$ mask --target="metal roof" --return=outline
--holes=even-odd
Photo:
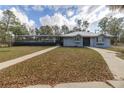
[[[59,35],[57,35],[15,35],[18,37],[55,37]]]
[[[95,37],[101,35],[103,35],[107,37],[111,37],[113,35],[107,34],[96,33],[90,32],[85,32],[77,31],[79,32],[74,32],[67,34],[61,35],[64,37],[71,37],[79,35],[83,37]]]

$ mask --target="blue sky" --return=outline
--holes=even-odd
[[[0,16],[2,16],[2,11],[8,9],[12,11],[13,11],[17,18],[19,18],[21,23],[23,23],[27,24],[28,27],[33,27],[31,28],[40,27],[42,25],[51,25],[49,26],[56,25],[61,26],[65,24],[66,25],[71,29],[75,26],[76,26],[76,20],[79,19],[88,20],[89,24],[90,22],[89,29],[90,31],[95,32],[93,31],[98,30],[97,25],[100,19],[104,18],[103,17],[112,15],[116,17],[123,17],[124,15],[123,13],[119,13],[118,11],[114,12],[110,11],[108,7],[106,6],[91,5],[77,6],[78,5],[74,6],[69,5],[53,6],[48,5],[44,6],[36,5],[37,6],[29,5],[30,6],[22,5],[15,5],[17,6],[9,5],[1,5],[0,8]]]

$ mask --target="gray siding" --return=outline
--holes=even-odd
[[[63,45],[66,46],[75,46],[82,47],[83,45],[83,43],[82,38],[80,41],[76,41],[75,42],[74,37],[66,37],[64,38],[63,39]]]
[[[91,47],[95,47],[106,48],[111,47],[110,40],[110,38],[108,37],[104,37],[104,40],[103,45],[99,45],[96,40],[96,37],[91,37],[90,40],[90,45]],[[66,46],[76,46],[83,47],[83,36],[82,39],[79,41],[75,41],[74,37],[64,37],[63,40],[63,45]]]
[[[63,40],[63,45],[66,46],[75,46],[73,38],[67,37],[66,36]]]
[[[106,37],[105,39],[104,48],[112,47],[111,46],[110,38]]]
[[[111,47],[110,40],[110,38],[108,37],[104,37],[104,40],[103,45],[98,45],[97,41],[96,43],[96,37],[94,40],[94,47],[104,48],[108,48]]]

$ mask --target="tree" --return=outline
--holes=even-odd
[[[101,19],[99,23],[98,24],[99,28],[100,27],[102,33],[107,33],[105,32],[109,29],[107,29],[108,25],[108,18],[107,17],[103,17],[105,18]]]
[[[15,35],[29,35],[29,33],[28,29],[27,29],[25,24],[20,25],[22,24],[20,22],[16,22],[15,25],[9,27],[11,32]]]
[[[124,5],[108,5],[109,9],[113,11],[117,10],[117,9],[121,12],[123,12],[124,8]]]
[[[51,27],[47,25],[48,26],[41,26],[39,30],[39,34],[48,35],[52,35],[53,33],[52,32],[52,28]]]
[[[26,26],[26,24],[23,24],[19,27],[21,27],[21,30],[19,34],[22,35],[29,35],[29,32]]]
[[[35,28],[32,26],[28,28],[30,30],[28,31],[30,35],[36,35]]]
[[[109,9],[112,11],[120,10],[118,11],[123,13],[124,11],[124,5],[108,5]],[[121,42],[123,40],[124,41],[123,38],[124,40],[124,35],[123,37],[124,33],[123,31],[120,36]],[[123,43],[124,43],[124,42],[123,42]]]
[[[108,17],[110,18],[105,18],[101,19],[101,21],[99,23],[99,27],[100,27],[102,32],[106,32],[114,36],[113,41],[116,46],[117,44],[117,43],[120,37],[120,35],[123,30],[123,18],[114,18],[116,17],[112,18],[114,17]]]
[[[78,29],[81,31],[81,28],[82,20],[80,19],[77,20]]]
[[[74,32],[79,30],[79,28],[75,26],[75,28],[74,26],[72,31]]]
[[[123,30],[123,19],[121,18],[114,18],[112,16],[108,22],[108,32],[115,37],[114,40],[115,45],[117,45],[117,42],[120,41],[120,35]]]
[[[40,33],[39,29],[37,28],[35,28],[36,35],[39,35]]]
[[[64,25],[62,27],[62,33],[63,31],[65,35],[66,34],[70,31],[69,30],[68,26]]]
[[[8,10],[4,11],[3,10],[3,15],[1,21],[3,26],[4,34],[5,32],[5,37],[3,37],[7,40],[5,40],[9,47],[10,45],[11,47],[11,41],[12,37],[11,39],[10,26],[11,26],[15,25],[16,21],[16,17],[13,13],[12,11]]]
[[[83,31],[87,31],[89,24],[87,20],[83,20],[83,21],[80,19],[77,20],[78,29],[76,30]]]
[[[15,25],[16,21],[16,17],[13,13],[12,11],[8,10],[4,11],[3,12],[2,22],[5,24],[5,29],[7,33],[9,31],[9,27]]]
[[[87,31],[89,25],[88,21],[83,21],[82,27],[83,29],[83,31]]]
[[[56,25],[52,26],[52,27],[54,35],[60,35],[61,34],[60,29],[57,25]]]
[[[6,38],[4,37],[6,37],[5,28],[2,22],[0,20],[0,46],[4,44],[6,42]]]

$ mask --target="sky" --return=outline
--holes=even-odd
[[[57,25],[59,26],[66,25],[68,26],[70,30],[77,25],[76,22],[79,19],[87,20],[90,24],[88,29],[92,32],[98,30],[98,23],[100,20],[101,19],[106,16],[111,16],[111,15],[115,17],[119,18],[124,16],[124,13],[121,12],[121,14],[118,10],[114,11],[111,11],[107,6],[103,5],[102,6],[96,5],[84,5],[80,6],[76,5],[72,6],[73,5],[57,5],[53,6],[49,5],[30,5],[1,5],[0,8],[0,18],[2,17],[2,13],[3,11],[8,9],[12,11],[20,21],[22,24],[25,23],[27,27],[31,28],[35,28],[35,27],[39,28],[41,26],[50,25],[48,26]]]

